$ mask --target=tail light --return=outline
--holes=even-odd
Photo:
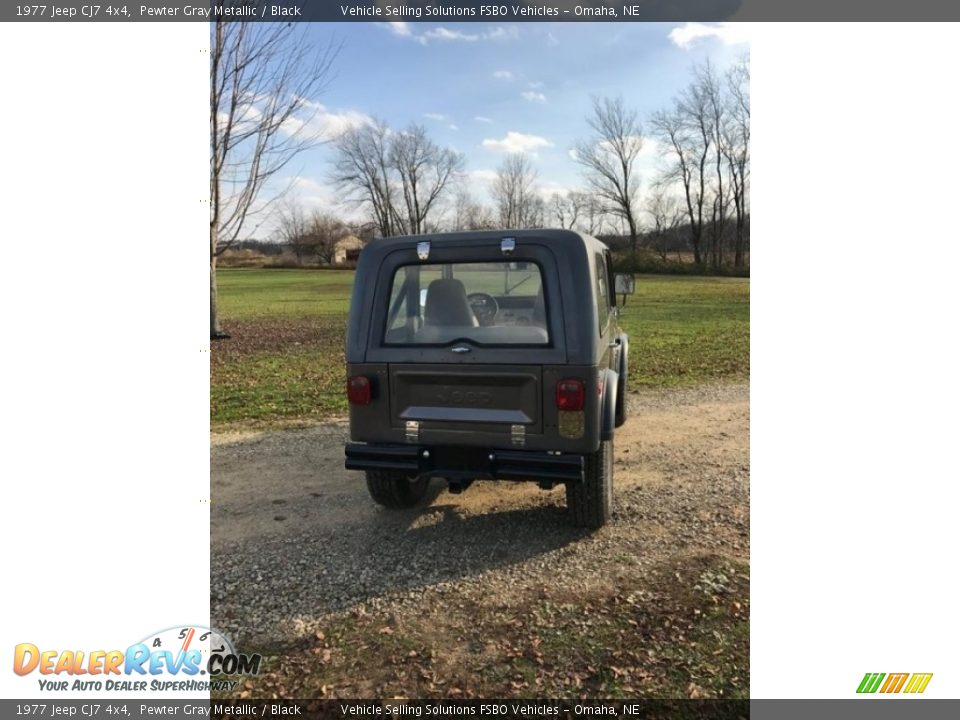
[[[582,411],[584,407],[585,395],[584,383],[578,379],[565,379],[558,382],[556,388],[556,406],[558,410],[575,412]]]
[[[350,376],[347,381],[347,395],[350,404],[359,405],[366,405],[370,403],[371,399],[371,385],[369,379],[364,376]]]

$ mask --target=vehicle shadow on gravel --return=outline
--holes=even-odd
[[[460,506],[439,497],[442,486],[432,487],[426,504],[409,510],[392,511],[376,508],[337,528],[311,527],[292,533],[215,548],[211,558],[211,609],[217,626],[242,637],[275,646],[288,644],[308,633],[313,622],[328,612],[347,609],[388,595],[395,596],[470,578],[514,565],[535,566],[539,557],[569,545],[589,535],[588,531],[572,526],[564,508],[553,504],[464,514]]]

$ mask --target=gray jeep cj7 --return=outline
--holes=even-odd
[[[614,429],[624,423],[629,338],[619,329],[610,252],[602,242],[572,231],[529,230],[501,232],[475,232],[378,239],[366,245],[359,258],[349,316],[346,352],[351,441],[345,447],[346,469],[365,471],[369,492],[375,501],[389,508],[409,508],[424,496],[431,477],[445,478],[452,492],[460,492],[476,479],[535,481],[545,490],[564,483],[569,508],[576,524],[595,529],[605,524],[611,513]]]

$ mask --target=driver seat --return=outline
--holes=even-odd
[[[454,278],[443,278],[432,281],[428,288],[426,302],[424,311],[425,325],[440,326],[465,326],[478,327],[479,323],[470,306],[463,283],[459,280]]]

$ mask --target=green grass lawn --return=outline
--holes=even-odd
[[[263,269],[221,269],[218,273],[221,318],[232,338],[212,345],[211,418],[214,427],[243,423],[259,425],[316,419],[345,410],[344,333],[353,273],[346,271]],[[671,276],[640,276],[620,318],[630,337],[630,388],[666,387],[710,381],[745,380],[749,375],[749,280]]]
[[[347,311],[354,275],[353,271],[329,271],[286,269],[246,269],[219,269],[218,274],[218,292],[222,318],[228,320],[251,320],[261,318],[306,318],[329,315],[343,316]]]
[[[666,387],[715,380],[746,380],[749,376],[749,279],[670,276],[638,276],[636,283],[636,295],[629,296],[621,314],[621,324],[630,336],[629,387]]]

